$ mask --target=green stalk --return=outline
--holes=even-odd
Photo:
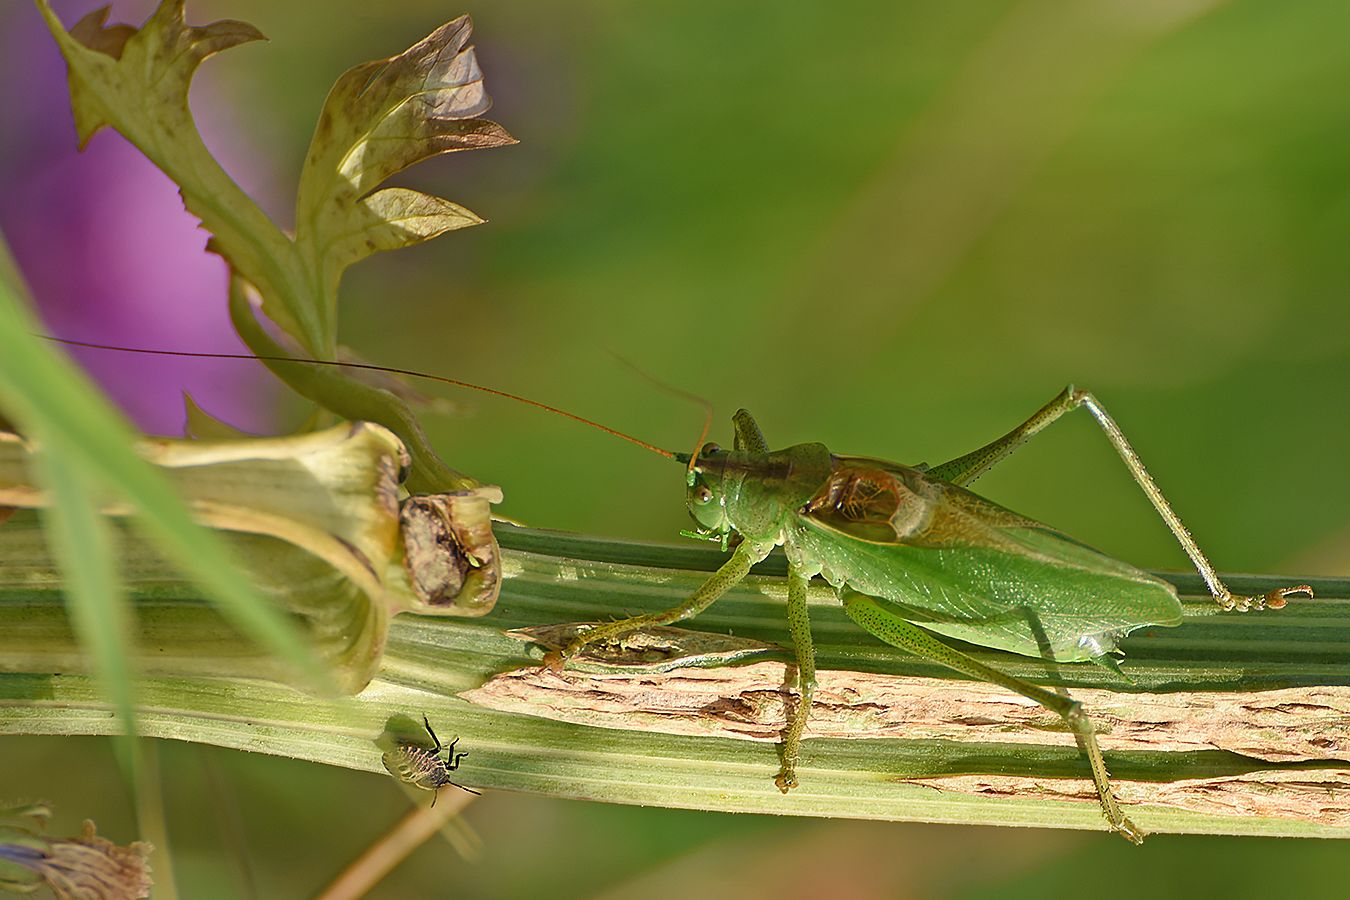
[[[149,564],[129,566],[126,590],[135,599],[140,629],[140,732],[381,773],[378,739],[394,717],[428,718],[474,751],[456,775],[469,786],[620,803],[781,814],[1098,829],[1104,827],[1073,740],[1046,715],[998,691],[892,652],[850,624],[827,590],[811,590],[821,681],[812,723],[829,735],[805,743],[800,788],[784,797],[772,785],[790,655],[770,646],[788,643],[782,612],[782,559],[774,557],[686,630],[656,636],[703,665],[675,665],[648,646],[640,663],[622,659],[570,668],[561,678],[540,672],[538,648],[503,631],[665,608],[684,596],[721,557],[715,552],[498,526],[505,582],[494,613],[477,620],[397,615],[375,680],[353,700],[324,701],[269,681],[198,676],[212,655],[247,651],[186,583]],[[1262,614],[1220,614],[1192,576],[1168,576],[1188,598],[1182,627],[1141,631],[1125,642],[1127,683],[1092,665],[1059,666],[991,651],[975,651],[981,659],[1037,683],[1069,686],[1096,719],[1118,789],[1131,814],[1147,831],[1350,837],[1344,797],[1350,777],[1350,580],[1311,580],[1319,598]],[[0,734],[109,734],[116,728],[102,693],[79,668],[84,663],[61,607],[59,580],[31,513],[22,512],[0,530],[0,559],[26,547],[22,565],[0,567]],[[1236,589],[1261,592],[1291,580],[1228,576]]]

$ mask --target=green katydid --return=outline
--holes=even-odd
[[[799,698],[786,729],[775,783],[784,793],[798,784],[796,770],[815,685],[814,651],[806,601],[808,581],[819,574],[835,588],[847,614],[868,633],[900,649],[1021,694],[1063,717],[1087,757],[1103,813],[1112,830],[1138,844],[1145,834],[1119,810],[1090,721],[1077,701],[991,668],[937,639],[933,634],[1058,662],[1095,661],[1118,671],[1114,657],[1119,639],[1140,627],[1179,625],[1182,609],[1173,586],[976,495],[964,488],[1064,413],[1083,406],[1092,415],[1225,610],[1280,609],[1292,593],[1313,594],[1307,585],[1280,589],[1256,598],[1230,593],[1152,479],[1114,421],[1090,393],[1069,387],[1013,431],[977,450],[933,468],[834,454],[817,442],[771,452],[754,418],[744,409],[734,415],[734,450],[703,443],[692,455],[675,455],[688,465],[687,505],[702,538],[724,543],[739,538],[730,559],[683,603],[669,610],[596,625],[545,659],[555,670],[589,644],[611,640],[638,629],[682,621],[707,608],[780,544],[788,557],[788,622],[796,653]]]
[[[1141,627],[1179,625],[1182,611],[1175,589],[1169,584],[972,493],[966,487],[1063,414],[1082,407],[1091,414],[1225,611],[1283,608],[1290,594],[1313,594],[1307,584],[1278,589],[1262,596],[1239,596],[1229,591],[1157,486],[1113,419],[1090,393],[1069,387],[1012,431],[983,447],[938,466],[909,466],[878,459],[838,455],[816,442],[772,452],[754,418],[744,409],[734,415],[734,450],[701,441],[692,454],[674,453],[544,404],[459,380],[382,366],[280,357],[282,361],[385,371],[429,379],[522,401],[591,425],[686,465],[687,506],[698,528],[691,536],[735,546],[729,559],[682,603],[670,609],[587,627],[562,649],[546,655],[545,664],[557,671],[590,644],[614,640],[636,630],[686,620],[709,607],[779,545],[788,557],[787,614],[795,651],[799,699],[786,726],[775,783],[784,793],[796,786],[801,740],[810,712],[815,683],[814,650],[806,600],[808,582],[818,574],[835,588],[847,614],[865,630],[887,644],[1022,695],[1062,717],[1087,757],[1103,814],[1111,829],[1137,844],[1145,834],[1119,809],[1091,723],[1081,706],[1070,697],[1005,674],[940,641],[934,634],[1055,662],[1093,661],[1117,671],[1118,640]],[[253,358],[245,355],[154,351],[86,344],[97,348],[185,356]]]

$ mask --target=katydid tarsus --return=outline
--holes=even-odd
[[[1062,717],[1087,759],[1103,814],[1111,829],[1137,844],[1145,835],[1118,807],[1091,722],[1081,705],[1068,696],[999,672],[942,641],[936,635],[1060,663],[1093,661],[1117,671],[1118,640],[1141,627],[1179,625],[1182,609],[1173,586],[970,492],[966,487],[1062,415],[1081,407],[1092,416],[1225,611],[1280,609],[1290,594],[1313,594],[1307,585],[1279,589],[1258,597],[1232,594],[1180,520],[1113,419],[1090,392],[1068,387],[1011,432],[972,452],[936,466],[909,466],[878,459],[840,455],[815,442],[772,452],[755,420],[743,409],[734,415],[734,450],[701,441],[692,454],[667,451],[553,407],[455,379],[374,365],[284,358],[292,362],[382,370],[507,396],[597,427],[686,465],[687,506],[698,528],[691,535],[733,547],[730,558],[684,602],[667,610],[589,626],[564,648],[545,657],[545,664],[557,671],[590,644],[611,641],[638,629],[683,621],[706,609],[779,545],[788,559],[787,615],[796,658],[798,697],[786,724],[775,783],[784,793],[796,786],[801,744],[815,689],[815,660],[806,599],[808,582],[818,575],[834,587],[847,615],[871,635],[894,647],[1027,697]],[[243,355],[152,351],[84,344],[98,348],[173,355],[253,358]]]

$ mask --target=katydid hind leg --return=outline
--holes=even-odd
[[[811,711],[816,682],[814,649],[807,605],[807,585],[809,580],[795,567],[790,565],[788,575],[788,595],[787,610],[789,626],[795,649],[797,665],[798,698],[790,716],[781,749],[783,766],[775,779],[775,784],[784,794],[797,785],[796,769],[803,732]]]
[[[1172,507],[1117,424],[1090,392],[1069,386],[1020,425],[1002,437],[972,452],[929,469],[928,476],[966,486],[1009,456],[1024,443],[1065,414],[1081,407],[1087,410],[1117,452],[1128,470],[1193,563],[1217,602],[1226,610],[1242,611],[1283,608],[1289,595],[1302,594],[1312,597],[1314,593],[1308,584],[1277,589],[1264,595],[1248,596],[1234,594],[1224,585],[1217,572]]]
[[[545,666],[556,671],[560,671],[566,661],[589,645],[615,639],[625,634],[648,627],[666,625],[692,617],[703,611],[748,574],[751,568],[767,556],[773,545],[745,541],[736,548],[731,557],[682,603],[664,611],[639,615],[593,626],[573,639],[564,649],[547,654],[544,659]]]
[[[1028,698],[1061,716],[1074,735],[1081,750],[1087,758],[1103,815],[1112,829],[1133,843],[1140,844],[1146,834],[1124,815],[1111,789],[1109,776],[1091,723],[1078,701],[998,671],[943,643],[927,632],[885,610],[874,598],[845,589],[841,596],[846,613],[865,630],[886,643],[980,680],[999,685]]]
[[[1025,421],[1003,436],[973,451],[928,469],[926,473],[931,477],[962,486],[970,484],[1009,456],[1027,441],[1065,413],[1076,407],[1072,399],[1073,388],[1070,387],[1033,414]]]

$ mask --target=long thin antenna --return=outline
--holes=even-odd
[[[462,380],[402,368],[365,363],[323,360],[285,356],[182,351],[131,347],[83,341],[46,335],[37,335],[51,342],[90,349],[149,355],[193,358],[255,360],[375,371],[433,381],[516,401],[566,418],[594,428],[670,459],[677,459],[677,454],[586,418],[535,400]]]
[[[714,411],[711,402],[701,396],[664,382],[641,368],[613,350],[609,349],[610,355],[627,368],[663,392],[701,405],[706,413],[701,432],[692,454],[686,456],[680,453],[672,454],[673,458],[682,463],[687,463],[687,481],[691,487],[695,482],[696,462],[700,455],[710,430]]]

